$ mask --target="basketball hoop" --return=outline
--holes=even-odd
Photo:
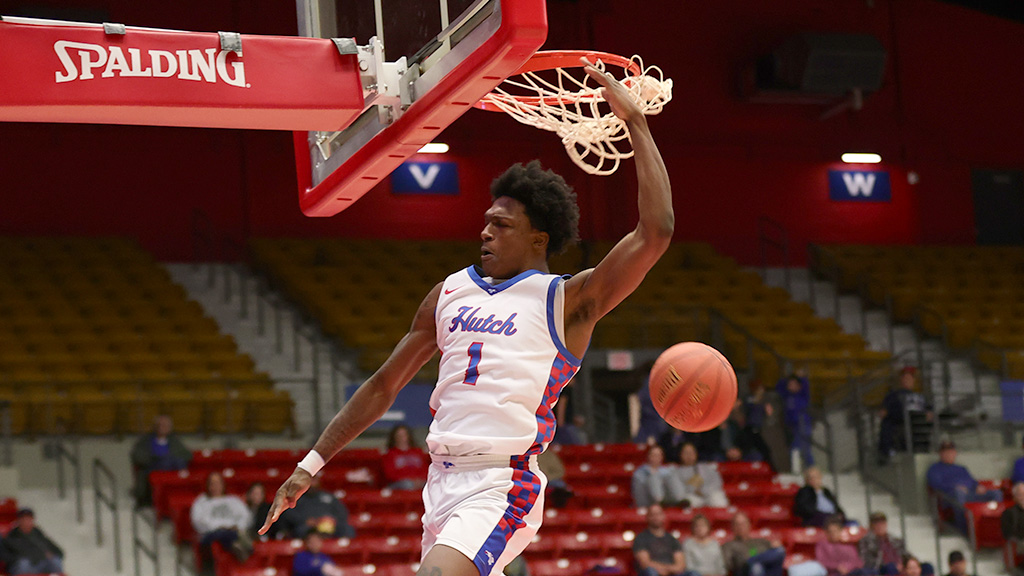
[[[580,168],[590,174],[607,175],[615,172],[621,161],[633,156],[626,123],[611,112],[600,93],[601,87],[584,72],[581,58],[594,63],[598,69],[618,78],[645,115],[657,115],[671,98],[672,79],[665,79],[662,70],[655,66],[645,67],[639,55],[628,58],[608,53],[588,51],[546,51],[537,53],[513,75],[474,105],[483,110],[505,112],[521,123],[557,133],[570,157]],[[621,74],[612,73],[607,67],[621,68]]]

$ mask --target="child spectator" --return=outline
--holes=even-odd
[[[193,502],[190,512],[190,516],[193,527],[198,536],[201,555],[205,565],[211,560],[211,547],[214,542],[219,542],[226,549],[231,551],[243,563],[251,552],[251,543],[247,537],[248,531],[251,524],[251,512],[242,499],[234,495],[226,494],[224,479],[220,473],[212,472],[207,476],[205,492]]]
[[[947,502],[940,502],[940,507],[952,507],[955,523],[960,530],[966,534],[966,520],[962,505],[968,502],[993,501],[1002,501],[1002,491],[994,490],[987,490],[977,482],[966,467],[955,463],[957,453],[955,445],[952,441],[941,442],[939,455],[940,461],[931,465],[927,472],[927,482],[930,489],[942,495]]]
[[[53,573],[63,573],[63,551],[36,526],[33,509],[23,508],[17,512],[17,522],[13,529],[9,532],[3,542],[8,558],[8,571],[11,575]]]
[[[810,467],[804,471],[805,485],[798,490],[795,496],[793,512],[801,521],[803,526],[813,526],[820,527],[824,525],[825,520],[833,516],[837,516],[845,521],[845,513],[830,490],[823,486],[822,472],[816,467]]]
[[[664,454],[660,446],[654,445],[649,447],[647,451],[646,462],[635,470],[632,477],[632,493],[635,507],[646,507],[656,504],[670,503],[675,504],[681,502],[685,496],[685,490],[676,473],[675,466],[666,465]]]
[[[384,483],[389,488],[401,490],[421,490],[425,484],[430,460],[427,454],[417,446],[412,436],[410,428],[403,423],[394,427],[389,434],[387,449],[382,459]]]
[[[878,457],[881,464],[887,463],[894,453],[907,450],[904,428],[905,424],[905,417],[913,413],[925,413],[931,418],[931,409],[924,395],[915,390],[917,383],[917,368],[908,365],[901,372],[899,387],[889,392],[884,399],[880,413],[881,419],[879,432]]]
[[[151,486],[148,478],[151,472],[161,470],[179,470],[186,469],[193,455],[173,432],[173,421],[169,415],[158,415],[155,420],[153,432],[138,439],[133,446],[130,455],[134,473],[134,482],[133,493],[138,507],[151,505]]]
[[[723,488],[723,480],[717,469],[716,465],[708,463],[699,463],[697,450],[693,443],[685,443],[681,449],[680,458],[682,463],[675,469],[678,479],[684,490],[682,499],[688,502],[690,506],[697,507],[709,506],[714,507],[727,507],[729,503]]]
[[[742,512],[737,512],[732,518],[733,539],[725,544],[722,548],[725,565],[729,573],[735,576],[782,576],[784,572],[785,550],[779,542],[771,542],[767,539],[751,537],[751,522],[748,516]]]
[[[826,539],[817,543],[815,549],[815,558],[827,571],[828,576],[858,576],[868,574],[863,568],[863,564],[854,545],[846,543],[842,541],[844,519],[838,515],[832,515],[825,521]]]
[[[691,522],[692,536],[683,543],[683,550],[687,567],[687,572],[701,576],[723,576],[727,573],[721,548],[716,539],[712,537],[710,521],[702,514],[696,514]]]
[[[343,572],[332,560],[328,555],[322,552],[323,544],[323,536],[318,532],[314,530],[307,532],[304,538],[305,549],[297,553],[293,559],[292,576],[343,576]]]
[[[902,560],[906,550],[903,540],[894,536],[889,535],[886,514],[877,510],[870,515],[869,526],[869,532],[862,538],[858,544],[859,553],[865,569],[881,575],[898,575],[902,567]]]
[[[251,517],[251,521],[248,532],[251,539],[255,540],[259,538],[257,531],[262,525],[270,509],[270,503],[267,502],[265,488],[261,482],[254,482],[247,490],[245,498],[245,502],[250,511]],[[272,525],[271,530],[276,535],[276,531]]]
[[[812,432],[812,423],[810,413],[810,384],[803,369],[779,381],[776,388],[783,407],[784,427],[787,443],[791,451],[798,451],[803,466],[812,466],[814,462],[810,441]]]
[[[686,560],[680,542],[667,531],[666,517],[664,511],[659,505],[655,504],[648,508],[647,516],[648,528],[636,535],[633,544],[633,553],[636,564],[638,576],[684,576],[686,572]]]

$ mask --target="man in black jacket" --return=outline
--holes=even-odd
[[[4,540],[3,544],[11,558],[8,569],[11,575],[49,573],[63,573],[63,551],[44,534],[35,524],[34,512],[30,509],[24,508],[17,513],[18,523]]]
[[[822,486],[822,473],[818,468],[811,466],[804,471],[805,485],[796,492],[793,510],[794,515],[801,519],[803,526],[813,526],[820,527],[824,526],[825,519],[834,514],[841,516],[845,522],[845,513],[830,490]]]
[[[151,486],[149,480],[150,473],[159,470],[180,470],[188,467],[192,454],[173,431],[173,422],[170,416],[162,414],[156,417],[153,432],[139,438],[132,447],[131,457],[135,478],[133,493],[138,507],[151,505]]]

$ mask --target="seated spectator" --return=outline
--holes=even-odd
[[[1008,543],[1013,543],[1018,552],[1024,551],[1024,483],[1018,482],[1013,485],[1012,490],[1012,496],[1014,504],[1006,509],[1001,516],[1001,530],[1004,540]],[[1024,574],[1024,564],[1017,566],[1017,572]]]
[[[825,522],[826,539],[818,542],[815,547],[815,560],[823,566],[827,571],[828,576],[859,576],[869,574],[863,568],[863,564],[854,545],[842,541],[844,520],[840,515],[832,515]]]
[[[681,449],[680,456],[681,463],[675,470],[678,479],[684,490],[682,499],[688,502],[691,507],[727,507],[729,503],[724,491],[722,478],[714,464],[698,462],[698,452],[693,443],[685,443]]]
[[[545,491],[545,503],[554,508],[563,508],[574,495],[572,488],[564,480],[566,472],[564,464],[555,450],[546,450],[537,456],[538,465],[548,480],[547,487]]]
[[[254,482],[248,489],[246,493],[245,502],[250,511],[251,517],[251,521],[248,532],[251,539],[255,540],[259,539],[258,530],[263,524],[269,512],[271,505],[267,501],[265,487],[261,482]],[[272,537],[276,534],[275,526],[274,524],[267,533]]]
[[[726,451],[728,445],[725,430],[734,427],[735,423],[730,421],[728,418],[720,425],[704,432],[692,433],[688,433],[686,442],[692,443],[696,447],[702,461],[707,462],[718,462],[726,460]]]
[[[328,536],[353,538],[356,530],[348,523],[349,512],[346,506],[332,494],[322,489],[322,471],[311,478],[311,483],[308,489],[298,500],[295,507],[284,511],[279,518],[279,532],[293,538],[302,538],[309,530],[316,530]]]
[[[665,462],[673,464],[677,464],[680,462],[679,457],[682,445],[687,442],[692,435],[677,429],[673,427],[669,426],[657,440],[657,445],[662,449]]]
[[[586,422],[584,416],[580,414],[575,414],[569,422],[561,421],[558,422],[555,433],[552,439],[552,444],[563,445],[584,445],[588,443],[588,439],[585,429]]]
[[[795,496],[793,512],[801,521],[803,526],[814,526],[819,527],[823,526],[826,519],[836,514],[845,521],[845,513],[838,503],[836,498],[828,488],[823,487],[822,474],[818,468],[811,466],[804,471],[805,485],[798,490]]]
[[[810,414],[810,384],[803,369],[779,381],[776,387],[783,409],[784,430],[790,450],[799,454],[802,466],[812,466],[814,462],[810,441],[813,426]],[[793,469],[798,469],[795,463]]]
[[[322,552],[323,544],[323,535],[312,529],[305,534],[304,541],[305,549],[297,553],[293,559],[292,576],[343,576],[343,572],[328,555]]]
[[[869,530],[858,544],[859,553],[865,569],[873,573],[896,576],[902,569],[902,560],[906,550],[903,540],[889,534],[886,515],[881,511],[870,514]]]
[[[633,544],[633,551],[638,576],[693,576],[686,573],[686,560],[680,542],[667,531],[666,517],[663,509],[659,505],[655,504],[649,507],[647,514],[648,528],[636,535]]]
[[[927,472],[927,483],[929,488],[942,496],[944,501],[940,501],[940,507],[947,508],[952,508],[956,525],[962,532],[966,533],[966,519],[963,506],[967,502],[1002,501],[1002,492],[998,490],[987,490],[975,480],[966,467],[955,463],[957,453],[955,445],[952,441],[946,440],[940,446],[940,461],[931,465]]]
[[[133,446],[130,456],[134,471],[134,482],[133,493],[138,507],[152,505],[151,486],[149,480],[150,473],[154,471],[187,469],[193,455],[173,432],[173,421],[169,415],[160,415],[155,418],[153,432],[138,439]]]
[[[647,445],[658,441],[668,429],[668,425],[657,412],[650,397],[649,377],[645,377],[643,383],[637,393],[637,397],[640,409],[638,430],[633,439],[634,443]],[[648,374],[654,362],[648,362],[642,370]]]
[[[3,546],[7,551],[8,573],[12,575],[50,573],[63,573],[63,551],[36,526],[34,512],[28,508],[23,508],[17,512],[17,522],[4,539]]]
[[[231,551],[242,563],[247,559],[252,550],[251,540],[247,536],[252,521],[251,512],[242,499],[234,495],[227,494],[223,477],[219,472],[212,472],[207,476],[205,491],[193,502],[190,512],[190,518],[194,529],[199,538],[199,549],[205,565],[212,561],[211,549],[214,542],[219,542],[225,549]]]
[[[738,512],[733,516],[732,523],[733,539],[723,545],[722,551],[727,572],[735,576],[783,576],[786,553],[780,542],[776,541],[772,542],[766,539],[751,537],[751,522],[748,516],[742,512]]]
[[[1010,478],[1011,484],[1015,484],[1017,483],[1024,482],[1024,456],[1016,460],[1013,467]]]
[[[664,454],[660,446],[655,445],[648,447],[645,464],[637,467],[632,476],[632,493],[635,507],[647,507],[653,504],[676,504],[682,501],[685,495],[685,490],[676,473],[675,467],[664,463]]]
[[[966,559],[964,555],[961,551],[955,550],[948,554],[948,561],[949,571],[947,576],[968,576]]]
[[[884,399],[880,413],[881,419],[879,431],[878,455],[880,464],[887,463],[894,453],[906,451],[905,416],[915,413],[922,413],[927,414],[929,421],[932,417],[931,408],[924,395],[916,391],[917,381],[917,368],[908,365],[901,372],[900,383],[898,387],[888,393]]]
[[[922,564],[920,560],[911,555],[906,555],[903,560],[904,568],[900,576],[928,576],[934,574],[934,571],[931,569],[929,564]],[[924,570],[927,566],[930,571]]]
[[[702,576],[725,576],[727,571],[724,562],[723,554],[720,546],[716,539],[712,537],[710,520],[702,514],[696,514],[691,522],[692,536],[683,543],[683,550],[687,568],[687,573]]]
[[[382,459],[384,485],[392,489],[405,490],[421,490],[426,482],[428,468],[430,464],[430,458],[423,449],[417,446],[412,436],[410,428],[403,423],[394,427],[390,432],[387,444],[387,449]]]

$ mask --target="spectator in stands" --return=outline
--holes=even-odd
[[[897,575],[902,569],[902,560],[906,552],[904,541],[888,533],[887,517],[883,512],[877,511],[870,515],[868,533],[862,538],[858,544],[859,553],[865,569],[881,575]]]
[[[1012,495],[1014,504],[1006,509],[1001,516],[1001,531],[1005,541],[1014,545],[1017,551],[1024,551],[1024,483],[1018,482],[1012,486]],[[1024,564],[1017,566],[1016,573],[1020,574],[1024,574]]]
[[[633,544],[633,553],[637,568],[638,576],[693,576],[686,572],[686,559],[680,542],[671,534],[667,530],[666,516],[661,506],[654,504],[649,507],[647,514],[648,528],[636,535]]]
[[[880,412],[881,420],[879,432],[878,457],[881,464],[887,463],[894,453],[906,450],[905,417],[913,413],[925,413],[930,421],[932,416],[931,408],[924,395],[916,391],[917,381],[917,368],[908,365],[901,372],[899,387],[889,392],[884,399]]]
[[[322,489],[322,471],[311,479],[310,487],[298,500],[295,507],[284,511],[279,518],[279,532],[294,538],[302,538],[309,530],[316,530],[329,536],[353,538],[356,530],[348,523],[349,512],[346,506],[332,494]]]
[[[773,415],[773,407],[767,399],[764,387],[759,380],[754,380],[749,383],[750,393],[743,399],[742,410],[742,427],[736,443],[746,460],[772,462],[770,449],[762,436],[762,430],[766,423],[767,419]]]
[[[998,490],[988,490],[977,482],[966,467],[955,463],[957,452],[955,444],[948,440],[941,443],[939,455],[940,460],[930,466],[927,472],[927,481],[929,489],[941,495],[940,507],[952,508],[956,526],[966,534],[966,520],[963,507],[966,502],[997,501],[1002,501],[1002,492]]]
[[[676,473],[675,466],[664,464],[665,456],[660,446],[655,445],[647,447],[646,462],[635,470],[632,477],[632,493],[635,507],[647,507],[653,504],[676,504],[682,501],[685,496],[685,490]]]
[[[813,526],[820,527],[824,525],[826,519],[836,515],[845,521],[845,513],[830,490],[823,486],[822,472],[816,467],[811,466],[804,471],[805,485],[798,490],[795,496],[793,512],[801,521],[803,526]]]
[[[790,450],[799,454],[802,466],[812,466],[814,462],[810,440],[813,427],[810,412],[810,385],[805,370],[800,369],[793,374],[779,381],[776,388],[783,407],[784,429]],[[794,464],[794,470],[799,468]]]
[[[15,575],[26,574],[59,573],[63,572],[63,551],[35,525],[34,511],[28,508],[23,508],[17,512],[17,520],[16,524],[7,535],[3,542],[3,547],[7,550],[8,573]]]
[[[948,554],[948,561],[949,571],[947,576],[968,576],[966,559],[963,553],[957,549]]]
[[[1011,484],[1016,484],[1024,481],[1024,456],[1016,460],[1013,467],[1010,478]]]
[[[828,576],[855,576],[868,574],[863,567],[863,563],[858,554],[857,549],[854,545],[843,542],[843,532],[844,518],[836,514],[829,517],[825,522],[826,539],[818,542],[815,547],[815,560],[823,566],[827,571]]]
[[[669,426],[661,436],[657,439],[657,444],[662,450],[666,462],[676,464],[680,462],[679,458],[682,445],[687,442],[692,435],[677,429],[673,427]]]
[[[133,493],[138,507],[152,505],[151,486],[149,480],[149,474],[154,471],[165,470],[179,470],[186,469],[193,455],[173,432],[173,422],[170,416],[161,414],[156,417],[153,432],[138,439],[131,450],[131,459],[134,471],[134,484]]]
[[[251,517],[251,522],[249,526],[248,532],[251,539],[255,540],[259,538],[257,532],[265,519],[270,508],[270,504],[266,498],[266,493],[264,485],[260,482],[255,482],[249,486],[246,493],[245,502],[250,511]],[[270,529],[275,533],[274,526]]]
[[[297,553],[293,558],[292,571],[292,576],[343,576],[343,572],[328,555],[322,552],[323,544],[323,535],[315,530],[308,531],[304,538],[305,549]]]
[[[723,480],[715,464],[698,462],[698,453],[694,444],[686,443],[681,448],[680,457],[681,463],[675,470],[678,480],[684,490],[682,498],[691,506],[696,507],[708,506],[713,507],[727,507],[729,503],[723,488]]]
[[[546,450],[537,456],[538,466],[548,479],[548,483],[545,492],[545,500],[549,506],[556,508],[564,508],[574,495],[572,488],[567,484],[564,478],[566,473],[564,464],[555,450]]]
[[[702,514],[696,514],[691,522],[692,536],[683,543],[683,550],[687,566],[687,573],[702,576],[725,576],[727,571],[725,565],[722,551],[720,545],[711,533],[711,524],[707,517]]]
[[[382,459],[384,484],[389,488],[401,490],[421,490],[425,484],[430,460],[429,456],[416,444],[409,427],[402,423],[392,428],[388,438],[387,449]]]
[[[737,512],[732,519],[733,540],[726,543],[722,548],[725,565],[729,573],[735,576],[780,576],[784,575],[785,550],[779,541],[773,542],[763,538],[756,538],[751,536],[751,522],[748,516],[742,512]]]
[[[558,422],[555,433],[552,439],[552,443],[558,445],[584,445],[588,443],[588,439],[585,430],[586,421],[584,416],[580,414],[575,414],[569,421],[565,421],[565,418]]]
[[[922,563],[915,557],[911,555],[906,555],[903,560],[904,568],[900,576],[922,576],[925,574]]]
[[[735,422],[728,418],[720,425],[707,431],[696,433],[688,433],[686,441],[692,444],[696,447],[702,461],[707,462],[719,462],[726,459],[726,451],[728,446],[725,429],[733,428],[738,434],[738,427],[735,427]]]
[[[657,412],[650,397],[649,377],[645,377],[643,383],[637,393],[637,397],[640,409],[638,430],[634,438],[635,443],[647,445],[658,441],[669,428],[668,424],[661,417]],[[644,373],[648,375],[654,361],[647,363],[643,369]]]
[[[252,545],[248,535],[248,530],[252,522],[251,512],[242,499],[235,495],[227,494],[223,477],[219,472],[211,472],[207,477],[204,493],[198,496],[191,506],[190,517],[194,529],[199,538],[199,545],[204,564],[208,565],[211,560],[211,548],[214,542],[218,542],[226,549],[231,551],[240,561],[244,562],[252,552]]]

